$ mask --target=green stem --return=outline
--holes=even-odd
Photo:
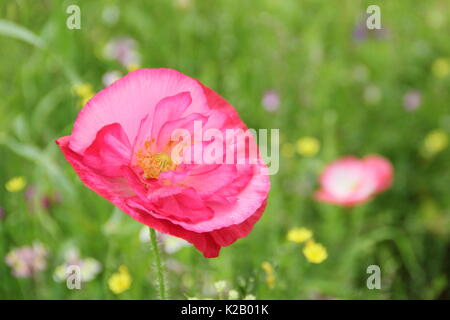
[[[161,256],[160,248],[159,247],[156,236],[156,232],[153,228],[149,228],[150,230],[150,237],[152,249],[154,251],[155,259],[155,263],[157,271],[157,281],[159,288],[159,292],[160,298],[161,300],[165,300],[167,299],[167,295],[165,283],[165,272]]]

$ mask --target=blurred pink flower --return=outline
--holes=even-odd
[[[36,205],[38,205],[39,203],[41,207],[48,210],[49,209],[55,204],[59,203],[61,199],[60,195],[57,193],[55,193],[40,195],[35,185],[31,185],[27,187],[25,194],[25,199],[29,205],[29,209],[31,213],[34,213],[35,208],[36,210]],[[37,204],[36,201],[40,202]]]
[[[52,206],[61,202],[61,197],[59,193],[54,193],[46,195],[45,195],[41,197],[41,206],[45,209],[49,210]]]
[[[317,201],[329,203],[344,206],[352,206],[369,201],[373,196],[389,188],[392,182],[393,176],[393,168],[390,162],[386,158],[375,155],[370,155],[361,159],[351,156],[347,156],[339,159],[328,165],[323,172],[320,178],[321,189],[316,192],[315,197]]]
[[[34,202],[36,194],[36,187],[33,185],[29,185],[26,189],[24,196],[26,201],[31,204]]]
[[[264,93],[262,100],[262,104],[263,106],[266,110],[271,112],[276,111],[279,107],[280,103],[280,99],[279,95],[276,91],[272,90],[269,90]]]
[[[420,104],[421,104],[422,98],[420,92],[417,90],[411,90],[404,95],[403,101],[403,105],[406,111],[414,111],[419,108]]]
[[[8,253],[5,260],[8,265],[12,268],[12,274],[17,277],[21,278],[30,277],[34,275],[38,272],[46,269],[47,265],[46,259],[47,255],[47,251],[40,242],[36,242],[31,246],[25,246],[14,249]]]
[[[107,43],[104,52],[106,58],[116,60],[120,63],[126,68],[132,65],[140,65],[140,56],[136,49],[136,41],[128,36],[121,37],[116,38]]]

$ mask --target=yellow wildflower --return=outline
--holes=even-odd
[[[273,273],[274,271],[273,267],[272,266],[269,262],[265,261],[266,262],[263,262],[261,266],[263,270],[267,273]]]
[[[26,179],[22,176],[17,176],[19,177],[14,177],[10,179],[10,180],[6,182],[5,187],[8,192],[18,192],[22,191],[25,187],[27,183]]]
[[[121,267],[120,265],[118,272],[114,273],[108,280],[108,284],[111,291],[116,294],[119,294],[129,289],[131,285],[132,281],[132,279],[126,266],[122,265]]]
[[[323,262],[328,256],[326,248],[321,244],[319,243],[314,242],[313,240],[309,240],[303,249],[303,253],[309,262],[318,264],[319,263]]]
[[[266,282],[269,288],[273,289],[275,286],[275,277],[274,270],[272,266],[268,261],[262,263],[262,268],[266,274]]]
[[[301,138],[297,140],[296,145],[296,150],[301,156],[310,157],[314,156],[315,155],[319,152],[320,148],[320,144],[319,140],[313,137],[307,136]]]
[[[296,243],[301,243],[306,241],[312,238],[313,234],[314,233],[310,230],[302,227],[303,228],[294,228],[288,231],[287,238],[290,241]]]
[[[432,67],[432,72],[436,78],[444,78],[450,74],[450,59],[446,58],[438,58],[433,62]]]
[[[91,85],[87,83],[78,83],[80,84],[75,84],[73,87],[73,91],[77,96],[81,97],[85,97],[93,93],[93,89]]]
[[[423,143],[423,152],[425,156],[432,156],[444,150],[447,146],[449,142],[449,138],[447,133],[444,130],[440,129],[435,129],[426,135],[426,136]]]
[[[86,105],[88,101],[92,98],[94,94],[90,95],[92,96],[87,96],[83,98],[80,102],[81,106],[82,106]]]
[[[138,69],[140,69],[140,65],[135,63],[131,63],[133,64],[129,64],[127,67],[128,72],[130,72],[134,71]]]
[[[80,103],[83,107],[95,94],[95,93],[91,85],[87,83],[78,83],[80,84],[75,84],[72,88],[73,92],[80,98]]]
[[[272,289],[275,287],[275,277],[272,273],[271,275],[266,275],[266,282],[269,288]]]
[[[281,147],[281,153],[284,157],[289,158],[291,158],[294,154],[295,150],[293,145],[290,143],[283,143]]]

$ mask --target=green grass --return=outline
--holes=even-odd
[[[0,298],[79,299],[154,299],[158,297],[150,245],[139,241],[141,225],[83,186],[54,143],[55,138],[69,134],[79,109],[79,101],[70,88],[77,82],[90,83],[96,92],[103,88],[102,75],[111,70],[127,71],[117,63],[102,56],[104,45],[116,36],[126,35],[136,39],[143,67],[171,67],[197,79],[223,96],[236,108],[250,128],[279,128],[283,143],[294,143],[301,136],[313,136],[321,140],[321,151],[314,157],[281,157],[280,172],[271,177],[271,188],[267,210],[250,235],[223,249],[219,258],[207,260],[191,246],[164,258],[181,265],[180,270],[169,270],[168,285],[171,298],[200,297],[215,298],[214,281],[225,280],[242,295],[253,294],[259,299],[307,299],[323,296],[345,299],[425,299],[450,298],[450,245],[449,148],[431,158],[422,157],[420,150],[424,136],[436,127],[450,133],[450,77],[436,78],[431,71],[433,63],[439,57],[450,58],[450,3],[446,1],[378,1],[382,12],[382,26],[388,30],[388,36],[378,39],[372,36],[357,44],[351,37],[357,21],[364,17],[368,1],[265,0],[261,1],[224,0],[192,1],[185,9],[175,6],[176,1],[35,1],[17,0],[0,4],[0,171],[0,205],[6,213],[0,224]],[[329,161],[346,154],[364,155],[369,153],[379,153],[390,159],[395,169],[395,181],[392,188],[369,203],[350,211],[316,202],[312,198],[320,171]],[[80,290],[69,290],[52,279],[54,268],[61,263],[64,252],[71,245],[79,248],[83,256],[94,257],[102,263],[103,271]],[[16,279],[3,259],[12,248],[31,244],[35,239],[44,243],[49,251],[48,268],[33,279]],[[286,242],[286,232],[294,226],[305,226],[313,230],[315,239],[327,247],[329,258],[317,266],[307,262],[301,251],[302,246]],[[40,195],[59,193],[62,200],[48,210],[24,201],[24,192],[8,193],[3,186],[13,176],[24,176]],[[117,296],[108,289],[107,280],[122,264],[127,266],[133,279],[131,289]],[[66,7],[74,3],[80,4],[82,17],[81,31],[66,29]],[[261,97],[267,89],[277,90],[281,98],[281,108],[272,114],[261,107]],[[416,112],[404,112],[403,97],[409,89],[418,89],[422,95],[422,104]],[[382,290],[368,290],[366,268],[372,264],[380,265],[382,274]],[[121,9],[117,24],[109,25],[102,20],[102,9],[113,4]],[[275,268],[276,281],[273,290],[267,286],[261,264],[268,260]],[[363,96],[369,86],[376,86],[382,95],[371,103]],[[366,76],[355,79],[357,72]]]

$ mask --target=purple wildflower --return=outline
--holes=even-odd
[[[414,111],[420,107],[422,101],[422,97],[419,91],[417,90],[411,90],[404,95],[403,100],[403,105],[405,109],[405,110],[410,112]]]
[[[20,278],[24,278],[33,276],[40,271],[45,270],[47,266],[46,258],[47,256],[47,251],[41,243],[36,242],[31,246],[25,246],[14,249],[10,251],[7,255],[5,260],[7,264],[12,268],[12,274],[16,277]]]
[[[124,66],[124,67],[128,67],[134,65],[140,65],[140,56],[136,49],[136,41],[129,37],[125,36],[123,37],[116,38],[112,40],[106,45],[104,54],[108,59],[112,59],[116,60]]]
[[[266,110],[271,112],[276,111],[279,107],[280,103],[280,99],[279,95],[276,91],[272,90],[269,90],[264,93],[262,100],[262,104],[263,106]]]

